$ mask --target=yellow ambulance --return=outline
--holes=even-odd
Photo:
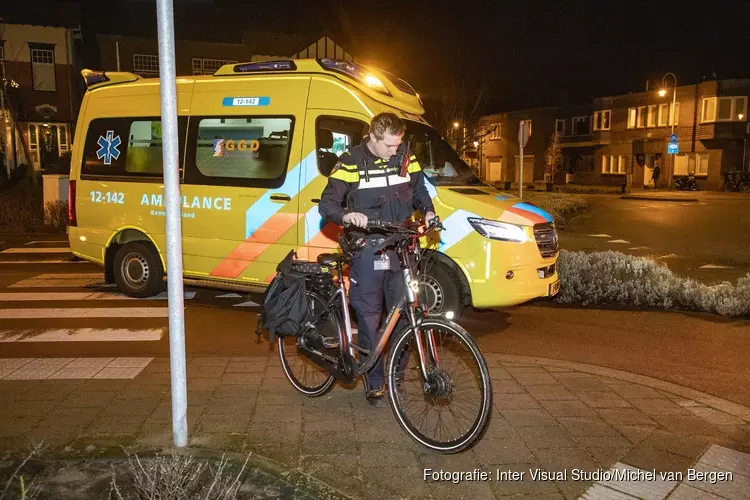
[[[557,233],[552,218],[537,207],[483,185],[459,156],[425,120],[422,100],[408,83],[386,72],[347,61],[324,59],[292,59],[223,65],[214,75],[177,77],[177,91],[184,283],[230,290],[262,292],[273,277],[278,262],[292,249],[300,259],[315,260],[318,254],[337,250],[340,227],[322,224],[317,204],[337,157],[362,141],[373,115],[387,110],[402,116],[407,125],[406,138],[426,174],[426,184],[446,231],[427,243],[436,256],[422,284],[423,299],[431,311],[461,313],[464,307],[491,308],[520,304],[531,299],[556,295],[559,285],[556,269],[558,253]],[[130,297],[148,297],[165,288],[166,250],[160,94],[159,79],[144,79],[132,73],[82,71],[87,88],[80,109],[71,161],[68,234],[73,255],[103,265],[105,280]]]

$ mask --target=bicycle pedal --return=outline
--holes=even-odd
[[[329,349],[334,349],[338,348],[339,344],[337,340],[330,338],[321,337],[321,342],[324,348]]]

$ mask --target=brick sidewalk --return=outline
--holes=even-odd
[[[577,498],[595,483],[572,480],[570,472],[575,468],[593,471],[610,469],[616,462],[644,470],[683,471],[694,466],[712,444],[750,453],[750,409],[699,392],[634,375],[572,363],[488,354],[493,379],[494,411],[488,432],[477,446],[461,455],[438,456],[417,445],[401,430],[389,409],[374,409],[366,403],[360,385],[353,389],[338,387],[319,400],[298,395],[284,377],[275,350],[266,357],[207,357],[188,360],[188,417],[190,447],[259,454],[283,464],[287,469],[306,473],[356,498],[424,497],[484,499],[514,494],[540,495],[532,498]],[[44,441],[61,452],[125,445],[133,450],[172,447],[169,359],[156,358],[133,380],[0,380],[0,452],[26,449],[30,441]],[[525,471],[524,480],[472,482],[424,481],[424,469],[449,472],[471,471],[477,468],[483,471]],[[533,481],[529,471],[538,468],[550,471],[569,471],[567,481]]]

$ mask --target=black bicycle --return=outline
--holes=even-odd
[[[370,221],[366,229],[383,234],[383,239],[376,251],[395,247],[407,292],[389,312],[381,328],[381,339],[373,352],[369,352],[355,342],[351,324],[343,268],[358,248],[356,241],[345,236],[340,239],[343,254],[321,254],[316,262],[294,261],[292,270],[305,274],[311,318],[297,336],[279,337],[278,344],[281,363],[286,377],[299,392],[311,397],[321,396],[329,392],[337,380],[350,385],[373,367],[390,342],[385,367],[385,373],[389,403],[401,427],[417,442],[438,453],[457,453],[470,447],[482,434],[488,423],[492,404],[491,382],[486,360],[473,338],[465,329],[442,315],[432,315],[419,304],[420,260],[427,254],[420,248],[419,240],[431,231],[443,228],[437,220],[423,231],[420,224],[399,225],[380,221]],[[398,322],[405,314],[407,321]]]

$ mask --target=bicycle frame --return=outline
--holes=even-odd
[[[429,364],[424,340],[419,329],[423,312],[418,306],[417,294],[411,286],[413,279],[412,273],[407,261],[407,256],[401,242],[396,245],[403,276],[406,293],[391,309],[379,332],[380,339],[374,351],[370,353],[353,342],[353,335],[349,310],[349,301],[343,278],[343,265],[339,262],[335,264],[338,281],[336,292],[329,298],[325,309],[309,322],[315,325],[319,318],[330,311],[336,304],[340,303],[344,318],[344,325],[343,332],[339,329],[339,350],[341,358],[347,361],[355,370],[354,376],[361,376],[373,366],[384,352],[400,318],[402,309],[406,309],[410,327],[414,335],[419,357],[421,372],[426,381],[428,376],[427,368]],[[426,338],[432,360],[435,364],[439,362],[432,332],[426,332]],[[355,354],[355,349],[368,355],[366,362],[358,362]]]

